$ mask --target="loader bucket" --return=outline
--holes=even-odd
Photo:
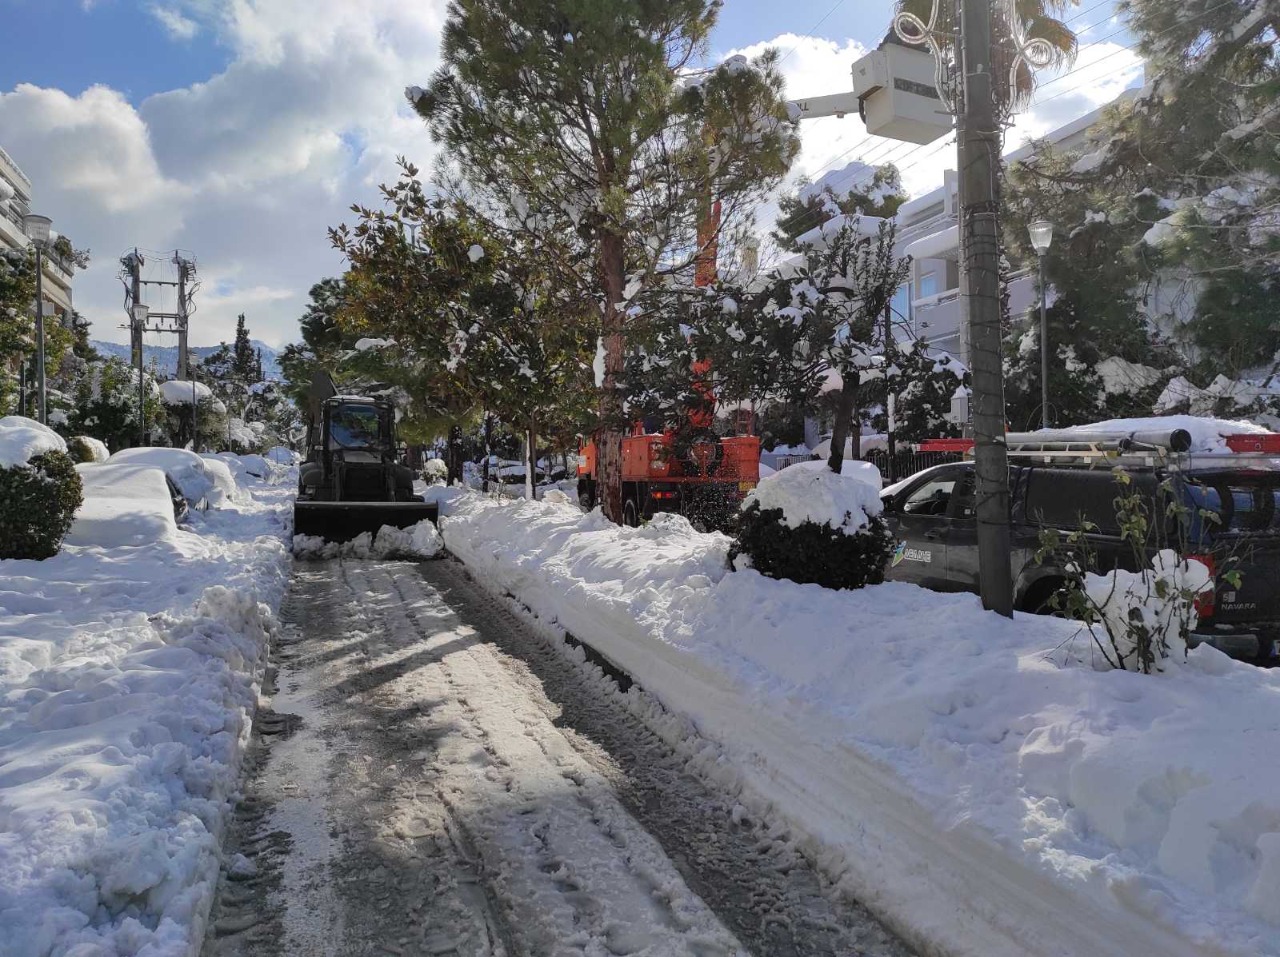
[[[366,531],[375,536],[380,528],[387,525],[405,529],[426,519],[438,523],[438,505],[434,503],[412,502],[357,502],[297,501],[294,510],[294,534],[320,537],[327,542],[348,542]]]

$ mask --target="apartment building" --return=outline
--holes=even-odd
[[[905,316],[913,334],[924,339],[933,347],[968,361],[967,329],[960,292],[960,241],[958,219],[958,174],[953,170],[947,170],[939,187],[904,204],[897,214],[899,252],[913,257],[911,277],[906,288],[900,292],[895,304],[900,315]],[[1102,107],[1052,132],[1045,139],[1061,152],[1082,149],[1088,144],[1089,133],[1106,107]],[[1035,276],[1028,271],[1014,273],[1009,282],[1010,315],[1023,315],[1036,301]],[[1006,165],[1026,159],[1034,152],[1029,144],[1006,154]]]
[[[32,182],[4,149],[0,147],[0,248],[23,250],[31,244],[23,229],[23,219],[31,210]],[[50,247],[43,258],[43,279],[44,315],[68,324],[73,310],[72,289],[74,266]]]

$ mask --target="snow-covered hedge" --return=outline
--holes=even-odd
[[[423,471],[424,480],[429,484],[442,484],[447,482],[448,474],[448,468],[444,459],[428,459],[424,464]]]
[[[857,463],[843,474],[832,473],[823,461],[795,465],[763,478],[744,503],[730,559],[738,567],[750,566],[768,577],[822,585],[829,588],[858,588],[882,582],[893,547],[892,537],[880,516],[879,473],[874,472],[874,484]]]
[[[62,438],[46,426],[25,417],[9,416],[0,419],[0,558],[46,559],[56,554],[82,500],[82,484]]]

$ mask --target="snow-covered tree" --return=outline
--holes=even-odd
[[[779,213],[772,236],[779,247],[790,252],[799,252],[798,238],[840,216],[893,217],[907,198],[898,169],[892,163],[871,167],[856,160],[839,170],[829,173],[813,184],[802,180],[796,190],[779,197]]]
[[[830,468],[841,471],[845,441],[852,438],[857,455],[856,423],[865,404],[862,387],[884,375],[881,322],[893,294],[905,280],[911,260],[894,255],[895,226],[891,220],[880,221],[873,232],[856,219],[833,224],[822,248],[805,247],[801,263],[776,269],[748,289],[725,283],[709,287],[653,291],[647,312],[659,318],[649,323],[644,348],[633,351],[626,375],[633,407],[649,415],[662,414],[677,420],[706,409],[711,396],[722,401],[779,401],[805,410],[814,408],[822,394],[835,389],[835,423]]]
[[[709,71],[696,70],[721,4],[712,0],[624,0],[589,5],[565,0],[454,0],[441,44],[444,64],[425,91],[414,87],[408,93],[470,189],[509,211],[507,218],[548,248],[574,236],[585,252],[560,263],[561,279],[596,308],[604,368],[599,395],[601,489],[605,514],[621,521],[621,431],[624,421],[619,390],[626,349],[629,286],[650,283],[661,273],[692,272],[697,262],[709,260],[720,237],[742,221],[784,174],[798,145],[785,111],[776,53],[771,51],[752,64],[739,56]]]

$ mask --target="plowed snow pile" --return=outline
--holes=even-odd
[[[218,846],[265,663],[266,647],[286,581],[289,489],[219,496],[224,507],[193,514],[189,525],[176,527],[162,473],[135,463],[84,466],[86,505],[62,552],[47,561],[0,560],[0,954],[15,957],[55,955],[188,955],[198,946],[218,873]]]
[[[661,516],[640,529],[620,528],[567,503],[498,503],[473,495],[453,503],[441,522],[445,544],[494,591],[509,591],[539,616],[598,649],[672,710],[686,715],[722,746],[746,794],[765,801],[814,840],[831,872],[907,936],[940,951],[986,957],[1233,954],[1280,954],[1280,761],[1280,674],[1239,664],[1204,646],[1164,674],[1148,676],[1098,669],[1088,641],[1071,622],[1025,616],[1009,621],[984,612],[973,596],[939,594],[897,582],[844,593],[726,570],[727,537],[695,533],[681,517]]]

